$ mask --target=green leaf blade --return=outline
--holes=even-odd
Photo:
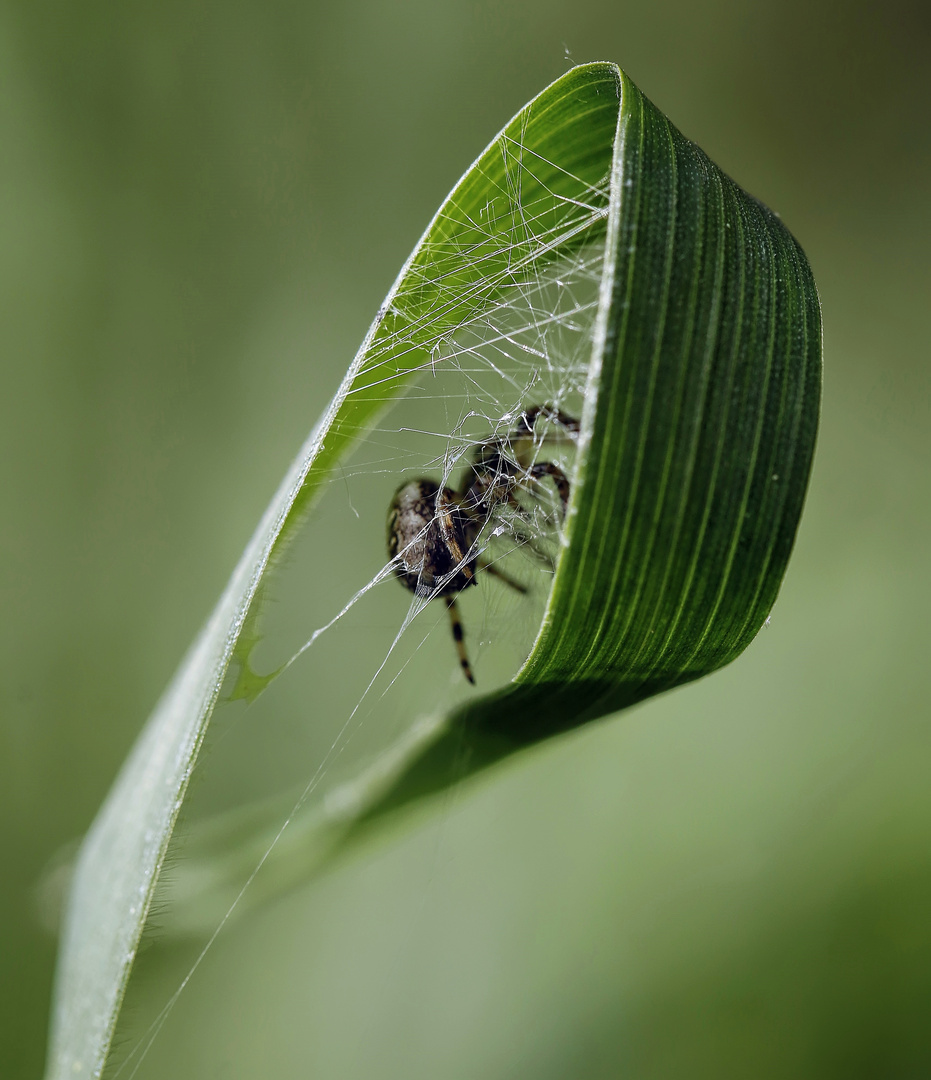
[[[709,673],[736,657],[754,637],[775,600],[794,539],[812,461],[820,400],[820,312],[810,269],[799,247],[775,216],[737,187],[671,125],[613,64],[575,68],[523,109],[468,171],[438,213],[401,272],[336,397],[281,485],[220,602],[146,729],[84,845],[72,893],[58,977],[49,1079],[101,1075],[153,891],[227,666],[238,662],[242,696],[254,696],[272,678],[251,672],[249,655],[258,638],[256,596],[335,469],[442,345],[471,321],[505,303],[516,273],[536,274],[596,236],[607,236],[600,296],[564,545],[543,623],[531,654],[511,685],[452,710],[335,804],[354,807],[351,814],[322,812],[308,830],[307,853],[282,880],[293,884],[389,813],[540,740]]]

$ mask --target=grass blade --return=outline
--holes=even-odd
[[[737,187],[671,125],[614,65],[598,64],[572,69],[520,112],[459,182],[406,264],[328,411],[286,477],[214,612],[140,739],[82,848],[65,925],[55,1002],[49,1078],[101,1075],[152,895],[211,713],[231,659],[240,672],[234,693],[252,699],[276,676],[254,672],[249,657],[258,638],[256,600],[270,570],[313,506],[334,467],[460,329],[506,302],[517,278],[539,274],[595,239],[604,243],[604,260],[564,544],[541,628],[527,661],[505,689],[470,701],[416,730],[396,751],[293,828],[274,856],[264,892],[300,878],[388,813],[548,737],[715,670],[738,655],[760,628],[776,596],[792,546],[811,466],[820,397],[820,315],[813,280],[800,248],[776,217]]]

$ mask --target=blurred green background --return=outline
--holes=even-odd
[[[805,247],[821,289],[825,324],[825,407],[813,482],[794,558],[771,624],[731,669],[555,743],[454,796],[443,812],[229,931],[194,979],[139,1075],[387,1077],[922,1077],[931,1075],[931,672],[928,625],[931,608],[929,148],[931,13],[919,0],[603,3],[596,0],[303,4],[291,0],[121,4],[6,1],[0,9],[0,287],[2,354],[0,485],[0,767],[0,1075],[36,1078],[43,1065],[55,942],[40,926],[35,887],[53,853],[86,829],[147,714],[215,600],[287,464],[335,387],[399,267],[451,185],[506,119],[573,61],[615,59],[673,121],[741,184],[777,210]],[[153,977],[152,1001],[164,1001],[186,960]]]

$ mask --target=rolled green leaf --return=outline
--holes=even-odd
[[[776,596],[796,532],[814,449],[820,394],[820,317],[814,284],[802,251],[776,217],[737,187],[663,117],[613,64],[573,68],[524,108],[471,167],[446,201],[402,270],[336,396],[281,485],[223,595],[135,747],[82,848],[66,913],[55,995],[48,1078],[97,1077],[103,1071],[151,900],[194,765],[230,662],[237,663],[236,695],[252,699],[273,677],[252,670],[259,595],[282,550],[311,511],[331,474],[426,365],[443,365],[449,343],[468,328],[507,308],[521,283],[555,274],[581,251],[603,250],[590,354],[583,366],[584,404],[555,578],[535,645],[511,683],[420,725],[361,778],[321,805],[276,848],[279,872],[262,876],[266,891],[300,878],[384,814],[540,740],[708,673],[736,657],[760,628]],[[263,837],[238,853],[245,866],[269,855]]]
[[[820,312],[813,280],[802,250],[774,214],[743,192],[689,141],[622,75],[622,108],[613,166],[608,237],[597,328],[564,554],[538,642],[512,688],[468,711],[469,721],[524,742],[619,709],[719,668],[736,657],[754,637],[772,608],[792,548],[810,471],[820,406],[821,364]]]

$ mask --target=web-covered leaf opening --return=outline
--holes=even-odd
[[[462,488],[462,476],[474,469],[476,448],[496,446],[502,482],[490,484],[489,494],[508,487],[508,494],[469,511],[480,527],[469,527],[468,562],[499,566],[512,550],[521,549],[548,585],[560,552],[561,495],[551,480],[571,473],[573,443],[564,424],[557,439],[548,421],[529,432],[515,433],[514,426],[529,409],[546,407],[546,418],[581,416],[603,258],[609,179],[593,184],[574,177],[575,198],[553,197],[507,139],[499,196],[486,202],[474,219],[453,199],[441,219],[443,233],[460,226],[454,237],[428,238],[384,309],[346,399],[350,409],[394,398],[376,426],[352,428],[350,419],[336,417],[338,437],[348,442],[347,462],[324,483],[327,498],[348,496],[356,523],[344,521],[342,529],[368,528],[372,537],[384,534],[384,524],[376,528],[369,512],[376,505],[384,516],[395,491],[412,481],[428,480],[438,493]],[[286,658],[276,660],[273,672],[285,670],[378,585],[396,575],[396,552],[348,591],[347,600]],[[408,612],[405,628],[444,587],[421,583]],[[522,592],[540,591],[541,585],[523,568],[513,570]],[[555,459],[540,457],[543,445],[554,447]],[[519,201],[527,191],[543,192],[528,203]],[[288,542],[299,546],[307,542],[291,535]],[[525,633],[524,656],[534,635]]]

